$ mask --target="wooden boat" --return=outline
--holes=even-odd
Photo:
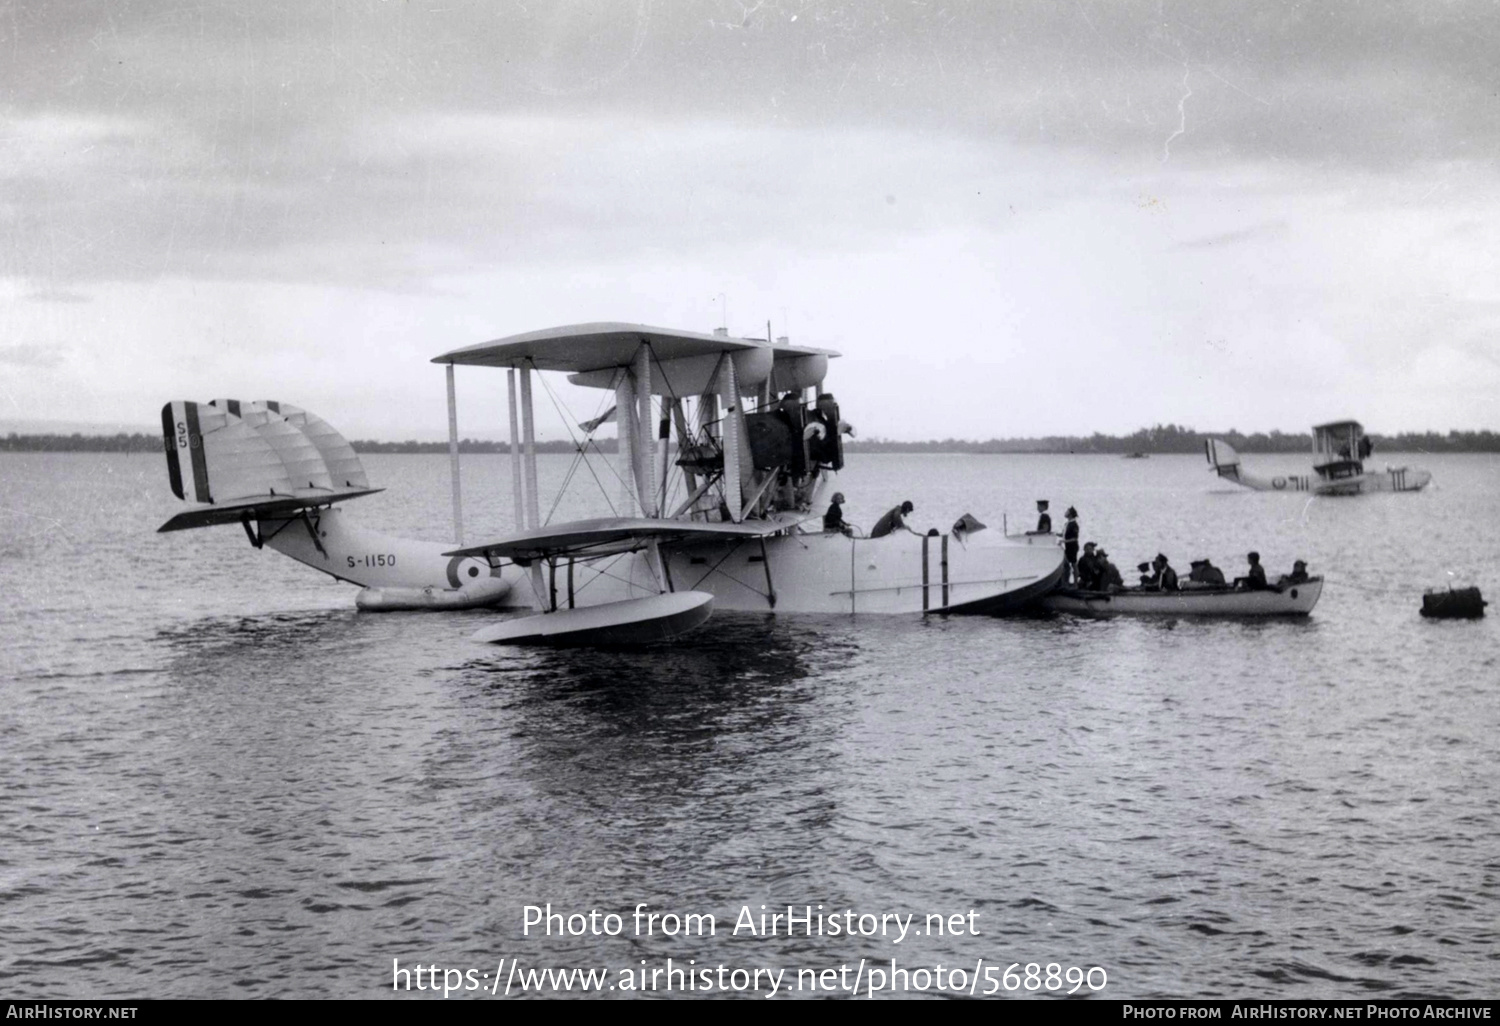
[[[1132,589],[1107,593],[1061,588],[1040,599],[1040,608],[1052,612],[1099,616],[1140,615],[1229,617],[1300,616],[1309,614],[1321,595],[1324,578],[1315,576],[1304,582],[1285,586],[1281,589],[1245,590],[1228,587],[1202,587],[1173,592]]]

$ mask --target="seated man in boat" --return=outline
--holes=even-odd
[[[1151,590],[1175,592],[1179,590],[1178,577],[1164,554],[1159,553],[1155,558],[1152,565],[1154,569]]]
[[[1264,569],[1259,562],[1260,558],[1258,552],[1252,551],[1247,556],[1249,567],[1246,576],[1235,579],[1235,586],[1247,590],[1265,590],[1268,586]]]
[[[842,506],[846,497],[840,492],[836,492],[833,496],[830,505],[823,518],[823,531],[829,533],[835,532],[846,533],[850,530],[849,525],[842,518]]]
[[[1097,545],[1092,541],[1084,544],[1084,552],[1078,559],[1076,567],[1076,586],[1083,590],[1099,590],[1099,575],[1098,558],[1095,551]]]
[[[908,500],[890,510],[879,519],[870,533],[869,538],[879,538],[890,534],[899,529],[904,529],[916,533],[905,523],[904,515],[914,511],[914,504]]]
[[[1144,589],[1150,588],[1154,587],[1155,576],[1153,572],[1152,564],[1148,562],[1143,562],[1137,565],[1137,570],[1139,574],[1139,586]]]
[[[1052,528],[1050,516],[1048,512],[1049,502],[1044,499],[1036,501],[1037,509],[1039,514],[1037,526],[1034,531],[1027,533],[1036,534],[1048,534],[1052,533]]]
[[[1119,570],[1108,558],[1108,554],[1103,548],[1099,548],[1096,553],[1098,572],[1097,590],[1104,591],[1124,590],[1123,580]]]
[[[1294,585],[1305,583],[1309,580],[1306,561],[1300,559],[1295,561],[1293,571],[1279,578],[1276,584],[1278,590]]]
[[[1192,561],[1189,579],[1192,582],[1207,585],[1224,585],[1226,580],[1221,570],[1213,566],[1210,560],[1206,558],[1198,561]]]

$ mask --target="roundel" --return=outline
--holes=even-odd
[[[1279,490],[1285,488],[1287,483],[1286,478],[1278,476],[1273,479],[1272,482],[1274,488]]]
[[[456,556],[449,560],[446,569],[446,576],[450,586],[454,589],[460,588],[471,580],[479,577],[487,570],[480,561],[472,557]],[[499,570],[491,570],[488,576],[499,576]]]

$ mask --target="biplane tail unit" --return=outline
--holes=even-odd
[[[844,466],[843,436],[852,432],[824,383],[833,352],[762,339],[700,334],[619,323],[597,323],[543,330],[459,349],[435,358],[450,374],[450,441],[457,435],[451,376],[456,365],[506,369],[508,381],[515,522],[523,529],[511,536],[452,550],[450,557],[479,558],[504,575],[519,567],[537,615],[497,624],[474,635],[480,641],[600,644],[669,638],[706,621],[714,609],[784,613],[990,613],[1020,606],[1056,585],[1064,567],[1058,546],[1016,542],[968,517],[950,534],[900,531],[875,539],[822,529],[820,501],[830,481]],[[611,517],[552,524],[541,519],[534,440],[533,380],[548,372],[565,373],[573,385],[601,389],[601,414],[579,425],[574,469],[586,462],[590,473],[567,476],[600,482]],[[618,449],[611,459],[594,443],[593,433],[610,420],[617,424]]]
[[[161,408],[169,480],[175,496],[195,505],[168,520],[158,531],[165,532],[239,523],[255,548],[269,547],[338,579],[363,586],[356,603],[364,609],[458,609],[502,604],[511,590],[510,583],[484,560],[444,555],[453,545],[404,539],[360,527],[346,518],[337,504],[374,493],[360,459],[346,440],[323,419],[290,404],[219,399],[209,403],[171,401]]]
[[[1357,421],[1338,421],[1313,427],[1313,474],[1259,476],[1243,469],[1239,455],[1227,442],[1217,439],[1205,439],[1205,453],[1210,467],[1221,477],[1253,490],[1306,492],[1329,496],[1356,495],[1371,492],[1410,492],[1420,490],[1431,482],[1431,472],[1417,468],[1387,466],[1384,471],[1367,470],[1364,463],[1373,453],[1374,444]]]

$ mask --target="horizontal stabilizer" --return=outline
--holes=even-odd
[[[191,509],[178,514],[158,528],[158,533],[237,523],[246,519],[263,520],[289,517],[303,510],[354,499],[379,492],[384,489],[332,490],[316,495],[305,494],[296,496],[269,495],[246,498],[227,503]]]

